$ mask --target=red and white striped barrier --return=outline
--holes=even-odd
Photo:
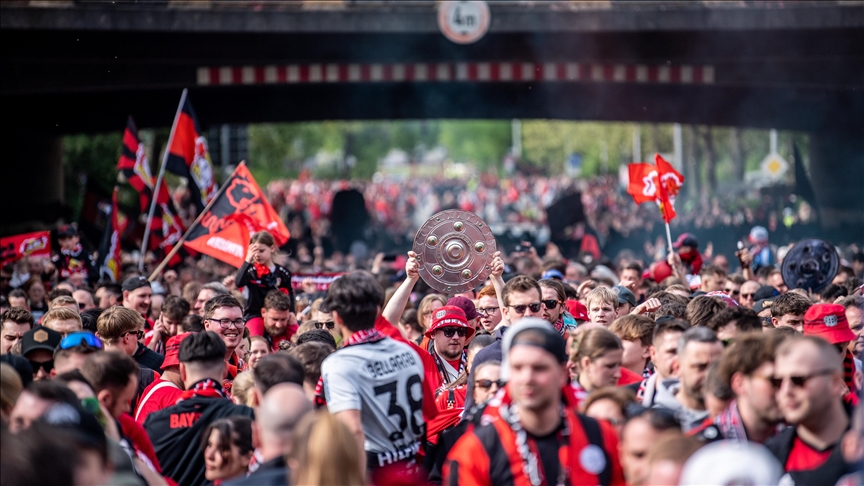
[[[456,63],[366,64],[302,64],[250,66],[199,67],[197,71],[197,85],[202,86],[253,85],[264,84],[404,82],[526,82],[530,81],[571,82],[651,83],[668,84],[714,84],[714,67],[710,65],[664,65],[568,63],[467,62]]]

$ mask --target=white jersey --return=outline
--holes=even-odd
[[[391,456],[395,459],[404,458],[410,449],[416,453],[425,426],[422,409],[423,397],[422,382],[424,374],[423,364],[415,351],[406,344],[387,338],[380,341],[351,345],[332,354],[323,361],[321,371],[328,410],[333,414],[347,410],[359,410],[365,437],[364,448],[367,453]]]

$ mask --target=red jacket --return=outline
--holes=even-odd
[[[458,441],[448,455],[444,468],[444,484],[457,484],[467,486],[530,486],[531,482],[516,444],[517,436],[502,413],[509,404],[509,391],[506,387],[504,393],[497,396],[487,405],[481,416]],[[559,450],[559,458],[569,473],[569,484],[574,485],[598,484],[624,486],[623,472],[618,457],[618,440],[614,429],[605,421],[598,421],[575,412],[574,399],[571,387],[567,386],[562,390],[565,400],[565,413],[570,436],[560,438],[563,444]],[[544,478],[546,484],[554,484],[555,478]],[[537,457],[538,469],[542,469],[542,460]],[[536,452],[536,446],[528,445]]]

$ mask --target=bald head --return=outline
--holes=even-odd
[[[277,457],[289,454],[292,441],[292,434],[295,426],[304,415],[312,410],[312,405],[306,396],[302,387],[292,383],[283,383],[271,387],[265,394],[256,411],[256,422],[261,443],[261,448],[265,462]]]
[[[842,371],[842,355],[835,346],[820,338],[809,336],[804,336],[784,341],[778,349],[777,354],[777,359],[789,359],[803,362],[813,370],[820,369],[832,369],[838,371]]]

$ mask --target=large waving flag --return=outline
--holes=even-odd
[[[99,255],[102,262],[99,269],[100,277],[107,276],[110,280],[115,282],[119,280],[121,272],[121,249],[120,242],[122,231],[120,219],[121,219],[117,200],[118,188],[119,187],[115,186],[112,197],[112,207],[110,219],[110,224],[106,229],[110,234],[107,250],[103,256]]]
[[[202,215],[189,231],[184,246],[213,257],[236,267],[241,266],[245,258],[251,234],[258,231],[267,230],[274,236],[278,246],[285,244],[290,237],[288,230],[277,213],[267,200],[264,194],[245,165],[241,163],[225,184],[225,188],[207,212]]]
[[[181,105],[170,134],[166,169],[170,172],[186,178],[189,184],[192,199],[200,212],[215,196],[217,191],[212,164],[210,158],[206,140],[202,135],[202,131],[185,89],[181,99]]]
[[[140,209],[142,214],[149,215],[156,180],[151,174],[144,147],[140,142],[136,125],[130,115],[123,137],[123,146],[117,167],[131,186],[139,192]],[[159,188],[151,224],[151,232],[146,250],[160,249],[166,253],[178,242],[185,230],[173,204],[167,187],[163,182]]]
[[[650,201],[656,202],[660,208],[661,214],[668,224],[676,215],[674,207],[674,201],[684,182],[684,176],[678,172],[658,154],[655,154],[655,165],[644,163],[630,164],[628,168],[629,174],[629,183],[627,191],[633,197],[637,204]]]

